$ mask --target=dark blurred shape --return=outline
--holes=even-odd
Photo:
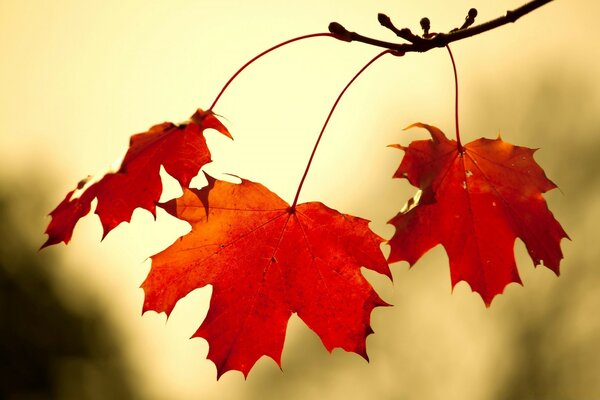
[[[568,360],[564,357],[573,355],[563,355],[560,363],[552,362],[557,358],[554,352],[563,350],[558,346],[553,346],[554,337],[565,317],[565,309],[559,302],[555,302],[546,308],[533,310],[524,309],[514,310],[513,319],[509,319],[512,332],[512,341],[515,348],[513,353],[512,367],[505,378],[498,395],[498,399],[520,399],[525,400],[570,398],[564,396],[564,390],[570,384],[562,372],[566,368],[573,368],[572,360]]]
[[[128,368],[109,322],[98,307],[92,306],[81,313],[68,309],[55,290],[51,273],[59,261],[48,252],[36,252],[38,244],[28,240],[27,228],[33,219],[27,211],[36,206],[31,204],[40,198],[36,193],[24,193],[10,182],[2,182],[0,193],[0,300],[0,398],[9,400],[16,399],[129,399],[136,398],[128,381]],[[85,303],[94,303],[88,299]]]
[[[551,72],[549,77],[541,79],[532,97],[530,109],[526,110],[523,131],[540,137],[536,140],[544,146],[540,152],[540,158],[545,157],[546,171],[562,190],[554,212],[563,222],[573,241],[563,241],[567,254],[561,266],[561,278],[539,299],[533,299],[528,303],[514,301],[510,314],[505,315],[506,336],[510,338],[512,357],[507,375],[502,378],[496,396],[497,400],[512,399],[527,400],[600,399],[600,324],[596,311],[600,305],[597,288],[600,283],[600,272],[597,261],[600,257],[600,247],[589,245],[597,240],[597,224],[589,224],[589,218],[595,214],[600,186],[598,171],[600,164],[600,117],[597,111],[597,101],[585,81],[573,77],[584,76],[580,71]]]

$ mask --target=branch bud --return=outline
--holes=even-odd
[[[329,31],[335,35],[337,39],[342,40],[347,42],[351,42],[352,40],[351,33],[345,28],[340,24],[336,22],[331,22],[328,27]]]
[[[478,13],[476,9],[475,8],[471,8],[470,10],[469,8],[468,14],[465,19],[465,21],[461,27],[458,29],[465,29],[471,26],[475,21],[475,19]]]
[[[378,16],[378,20],[381,25],[385,27],[388,27],[392,25],[390,17],[385,14],[381,13],[379,13]]]
[[[426,36],[429,34],[430,26],[430,20],[426,17],[425,17],[420,20],[421,29],[422,28],[424,32],[424,36]]]

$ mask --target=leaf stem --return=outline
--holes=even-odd
[[[451,50],[448,44],[445,46],[448,51],[451,61],[453,69],[454,74],[455,90],[455,125],[456,139],[458,147],[459,152],[461,153],[463,152],[463,148],[460,137],[459,122],[459,118],[458,105],[459,97],[458,80],[456,64]]]
[[[292,204],[290,208],[291,212],[294,211],[298,201],[301,190],[306,178],[316,152],[325,130],[330,120],[332,115],[344,94],[347,90],[362,73],[377,60],[384,55],[390,53],[396,53],[393,51],[388,49],[380,53],[374,57],[360,69],[346,85],[340,93],[334,103],[324,123],[316,141],[309,159],[305,170],[300,182]]]
[[[236,71],[226,83],[218,94],[210,107],[207,111],[212,111],[221,97],[225,91],[238,75],[249,66],[256,61],[265,55],[281,47],[294,42],[310,38],[317,37],[332,37],[340,39],[338,35],[328,32],[323,33],[317,33],[305,35],[293,38],[285,41],[267,49],[252,58]]]

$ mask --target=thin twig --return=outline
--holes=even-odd
[[[346,41],[354,41],[385,48],[396,51],[397,53],[418,52],[425,52],[435,48],[444,47],[449,43],[470,37],[496,28],[509,23],[513,23],[523,16],[554,0],[533,0],[516,9],[507,11],[505,15],[481,24],[464,29],[455,30],[451,32],[432,35],[421,40],[414,40],[409,43],[393,43],[367,37],[347,30],[340,24],[336,22],[332,22],[329,26],[329,31],[337,35],[339,39]]]

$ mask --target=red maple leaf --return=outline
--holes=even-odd
[[[542,194],[556,187],[545,175],[533,158],[534,149],[514,146],[499,139],[493,140],[482,138],[465,145],[460,152],[457,142],[449,139],[436,127],[418,123],[413,125],[427,129],[432,136],[431,140],[414,141],[407,148],[400,145],[392,145],[406,152],[394,177],[405,178],[422,192],[389,222],[395,226],[396,231],[389,243],[391,247],[388,262],[407,261],[412,265],[428,250],[441,243],[449,256],[452,287],[460,281],[466,281],[474,291],[478,292],[488,307],[495,295],[502,293],[506,285],[512,282],[521,283],[514,259],[513,248],[517,236],[524,242],[535,266],[542,263],[558,275],[561,257],[560,240],[568,237],[548,208]]]
[[[152,268],[142,287],[145,292],[144,312],[151,310],[169,315],[178,301],[193,290],[211,284],[213,291],[208,314],[193,337],[202,337],[210,343],[208,357],[216,364],[218,377],[228,370],[239,370],[246,376],[256,361],[263,355],[269,356],[279,364],[288,320],[294,311],[320,338],[329,352],[338,347],[357,353],[366,358],[365,337],[372,332],[369,321],[374,307],[387,305],[375,292],[360,271],[361,266],[391,277],[387,263],[380,249],[382,239],[368,228],[368,220],[340,213],[317,202],[300,204],[293,209],[283,200],[260,184],[245,180],[239,185],[207,177],[209,185],[200,190],[185,190],[182,197],[162,205],[170,214],[191,223],[192,231],[152,258]]]
[[[99,199],[95,212],[100,218],[103,228],[103,237],[122,222],[129,222],[134,210],[139,207],[148,210],[155,216],[155,208],[162,191],[160,172],[160,165],[185,188],[198,173],[201,167],[212,160],[203,133],[204,129],[212,128],[231,138],[230,134],[213,113],[198,109],[187,123],[177,125],[167,122],[154,126],[147,132],[131,136],[129,148],[118,171],[114,173],[108,173],[99,180],[74,196],[77,189],[69,192],[65,198],[50,214],[52,219],[45,232],[50,236],[41,248],[61,242],[68,243],[77,222],[90,211],[90,204],[94,198]]]

